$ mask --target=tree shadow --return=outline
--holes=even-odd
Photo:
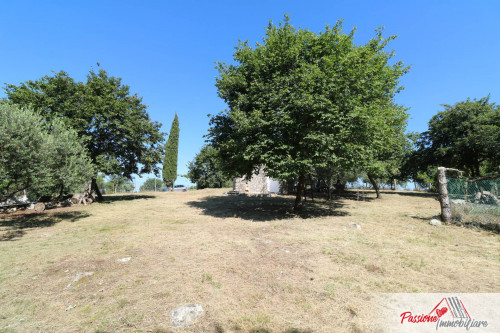
[[[376,200],[376,197],[367,197],[367,193],[368,195],[370,193],[360,191],[359,193],[355,193],[354,191],[347,191],[341,194],[333,196],[335,200],[340,199],[342,199],[354,201],[359,201],[370,202]]]
[[[192,201],[187,203],[189,206],[202,209],[204,214],[220,218],[232,218],[232,217],[261,222],[293,218],[297,216],[304,219],[317,217],[334,216],[343,216],[348,215],[348,212],[338,210],[343,207],[342,203],[335,201],[313,201],[309,200],[303,203],[302,211],[298,213],[293,213],[294,198],[281,196],[273,197],[232,196],[214,196],[204,198],[199,201]]]
[[[435,215],[428,217],[423,217],[412,215],[408,217],[411,217],[413,219],[425,221],[430,221],[432,219],[437,219],[441,220],[441,217],[439,215]]]
[[[64,220],[71,222],[75,222],[83,218],[90,216],[90,213],[83,211],[72,211],[70,212],[44,213],[31,213],[11,215],[0,217],[0,241],[7,241],[16,240],[22,237],[26,232],[22,229],[35,228],[43,228],[52,226]]]
[[[8,241],[15,240],[21,238],[26,232],[23,230],[19,229],[15,229],[13,230],[9,230],[6,232],[2,234],[0,234],[0,242],[3,241]]]
[[[153,195],[127,194],[129,195],[104,195],[104,201],[98,202],[97,203],[103,204],[107,204],[115,202],[123,201],[127,201],[141,199],[152,199],[157,197]]]
[[[364,201],[369,202],[377,199],[373,196],[368,197],[367,195],[370,194],[375,195],[374,191],[361,190],[351,189],[347,189],[339,193],[335,191],[332,191],[330,200],[344,200],[342,199],[357,201]],[[314,192],[314,199],[328,200],[328,194],[325,192]],[[307,200],[311,200],[311,190],[306,191],[307,196]]]
[[[438,194],[436,193],[423,192],[405,191],[398,191],[394,192],[385,191],[381,192],[382,196],[387,195],[398,195],[414,197],[431,198],[438,198]]]

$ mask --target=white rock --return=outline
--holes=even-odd
[[[429,223],[431,224],[429,225],[437,226],[435,227],[441,226],[441,221],[437,219],[431,219]]]
[[[65,310],[66,311],[68,311],[76,307],[76,305],[72,305],[68,306]]]
[[[185,327],[193,324],[200,319],[204,312],[202,306],[199,304],[190,304],[174,309],[171,313],[171,322],[174,327]]]
[[[95,273],[93,272],[85,272],[83,273],[79,273],[75,275],[73,281],[69,284],[67,285],[65,289],[67,289],[69,288],[73,285],[80,280],[85,277],[91,276]]]
[[[359,230],[361,230],[361,226],[355,223],[354,223],[349,224],[353,227],[354,227]]]
[[[35,206],[32,202],[30,205],[26,207],[26,209],[31,210],[33,210]]]
[[[119,259],[116,261],[121,262],[127,262],[131,260],[131,257],[126,257],[124,258]]]

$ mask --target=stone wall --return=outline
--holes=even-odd
[[[250,180],[245,177],[235,178],[233,181],[233,190],[241,193],[256,194],[269,194],[269,187],[270,179],[266,175],[262,167],[261,167],[258,172],[253,174]]]

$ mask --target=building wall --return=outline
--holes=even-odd
[[[233,181],[233,190],[241,193],[256,194],[269,194],[270,181],[269,177],[267,177],[262,167],[261,167],[258,172],[253,174],[250,180],[246,179],[246,177],[235,178]]]

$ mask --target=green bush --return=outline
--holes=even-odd
[[[89,181],[94,173],[94,169],[86,150],[78,138],[76,132],[66,128],[61,120],[46,121],[37,113],[27,108],[21,108],[16,105],[0,103],[0,202],[25,190],[32,196],[62,194],[66,192],[81,191],[84,184]]]

